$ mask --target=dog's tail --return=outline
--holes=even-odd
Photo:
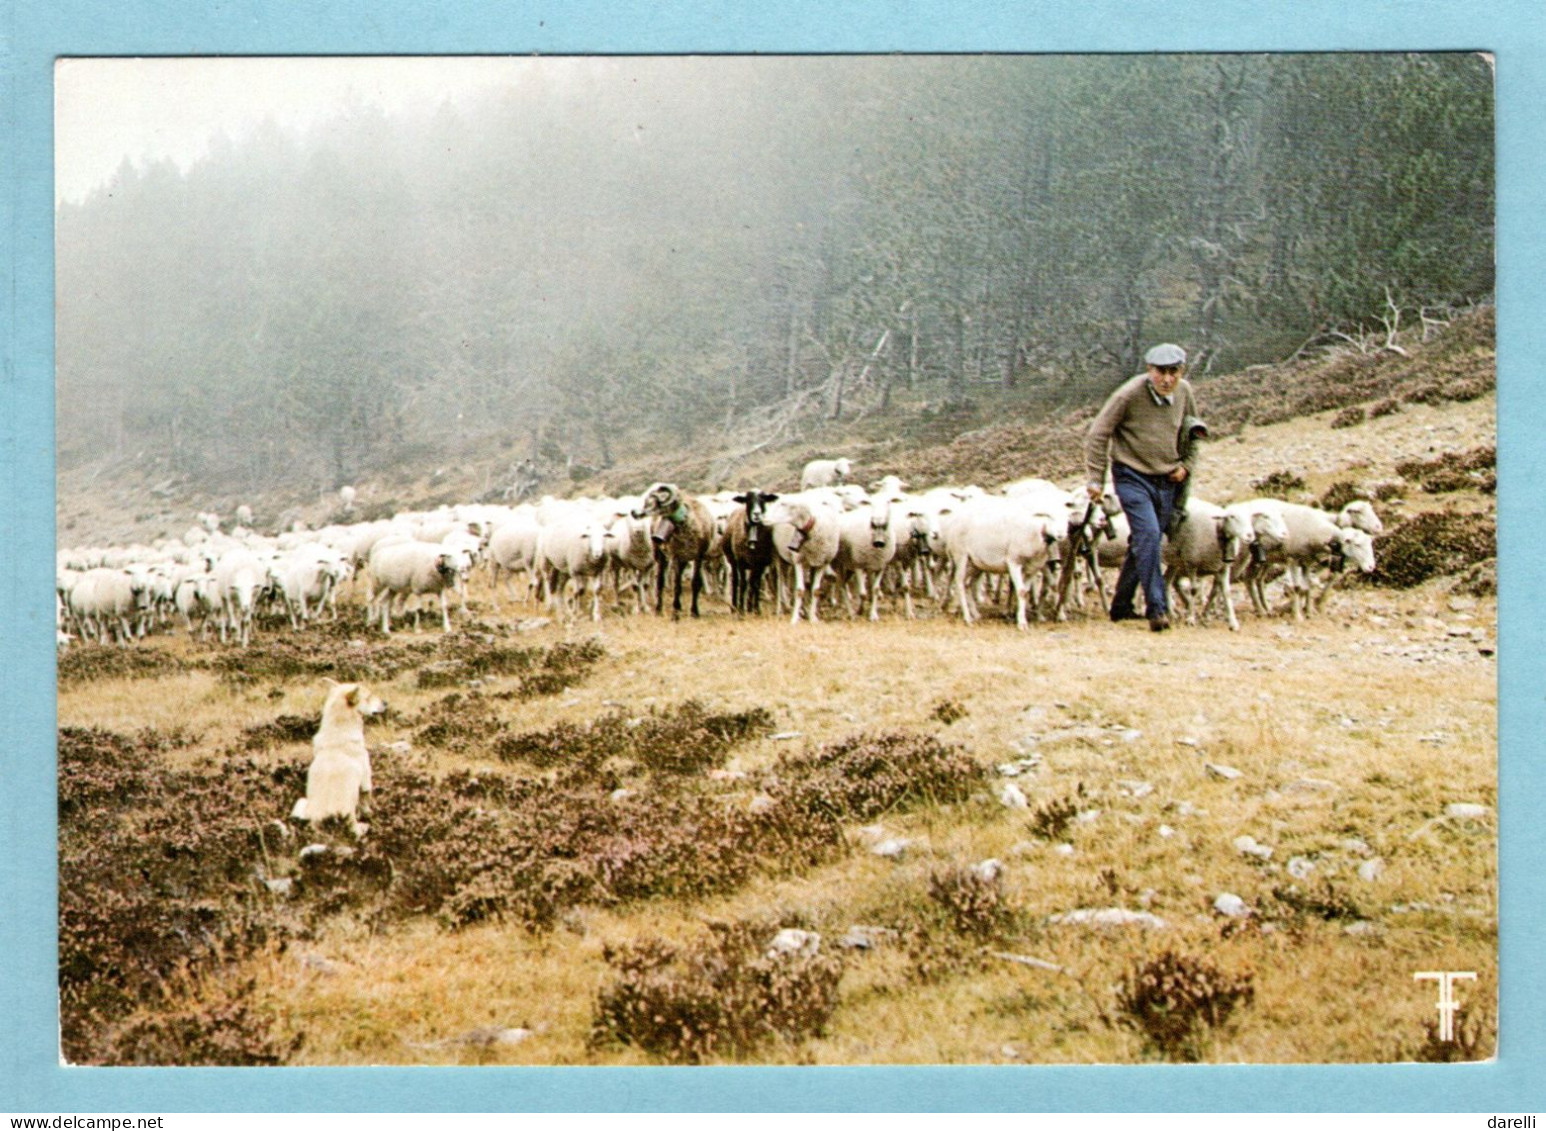
[[[309,820],[307,809],[307,799],[304,797],[298,799],[293,808],[291,814],[291,818],[297,820]]]

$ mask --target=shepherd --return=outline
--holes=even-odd
[[[1136,619],[1135,597],[1141,585],[1149,627],[1156,633],[1170,628],[1166,588],[1161,557],[1161,539],[1169,527],[1179,499],[1182,505],[1198,450],[1194,440],[1207,434],[1206,425],[1198,418],[1192,385],[1183,376],[1187,354],[1179,345],[1166,343],[1154,346],[1145,356],[1146,372],[1128,379],[1112,393],[1088,430],[1085,451],[1088,495],[1093,503],[1101,498],[1109,462],[1112,483],[1130,527],[1129,546],[1114,589],[1109,615],[1113,622]]]

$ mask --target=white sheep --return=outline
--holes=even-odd
[[[390,612],[394,599],[431,595],[438,595],[442,616],[443,632],[451,631],[446,592],[455,586],[459,573],[457,554],[438,543],[426,543],[409,540],[380,542],[372,552],[367,566],[373,602],[380,601],[383,634],[391,633]],[[415,606],[415,631],[419,630],[420,609]],[[373,618],[374,610],[367,604],[367,619]]]
[[[570,580],[574,583],[576,608],[582,593],[589,592],[591,599],[591,617],[594,622],[601,619],[601,581],[608,563],[608,543],[613,537],[607,523],[599,518],[577,514],[569,521],[559,521],[540,529],[536,554],[536,567],[546,575],[549,601],[568,613],[567,587]]]
[[[635,517],[632,511],[638,503],[619,501],[619,507],[626,511],[615,520],[609,530],[611,536],[607,544],[608,568],[612,575],[614,596],[620,601],[624,583],[635,595],[634,612],[642,613],[647,605],[646,583],[656,564],[654,546],[650,537],[650,524],[646,519]]]
[[[802,471],[800,489],[804,491],[814,488],[835,486],[844,482],[851,473],[852,465],[850,460],[846,458],[812,460],[807,463]]]
[[[503,573],[507,595],[514,600],[513,577],[518,572],[524,574],[527,580],[527,591],[525,601],[529,602],[537,583],[536,560],[537,543],[541,528],[538,524],[533,508],[524,505],[495,527],[490,539],[487,552],[494,608],[498,609],[499,582]]]
[[[811,621],[819,621],[819,602],[822,580],[839,549],[841,508],[831,501],[805,496],[785,495],[769,507],[765,515],[765,523],[772,528],[775,552],[782,563],[781,573],[788,572],[792,607],[791,624],[799,622],[803,607]]]
[[[920,507],[914,499],[905,496],[891,499],[894,513],[902,516],[903,522],[898,531],[895,551],[887,575],[892,591],[899,590],[903,597],[906,620],[916,619],[912,593],[915,582],[920,579],[932,595],[932,581],[929,566],[935,558],[943,555],[943,543],[938,516]]]
[[[350,485],[345,485],[339,489],[339,496],[342,506],[343,511],[346,515],[352,512],[357,494],[356,488]]]
[[[326,606],[332,607],[336,619],[336,607],[333,603],[337,586],[348,578],[351,568],[346,557],[338,551],[318,543],[310,543],[291,550],[279,563],[276,570],[285,606],[293,627],[299,628],[310,621],[313,611]]]
[[[226,644],[229,634],[234,633],[240,645],[245,647],[251,639],[257,602],[269,579],[269,568],[250,550],[242,545],[225,551],[214,565],[215,590],[220,604],[220,640]]]
[[[968,588],[980,574],[1002,574],[1008,577],[1016,604],[1016,625],[1023,631],[1027,626],[1027,581],[1045,566],[1058,543],[1067,537],[1067,518],[1060,510],[1034,512],[1019,500],[985,495],[966,502],[942,522],[944,544],[953,566],[954,594],[964,620],[969,624],[977,618]]]
[[[1384,534],[1384,526],[1369,501],[1360,499],[1347,503],[1335,517],[1337,525],[1361,530],[1373,536]]]
[[[1213,588],[1209,596],[1210,605],[1217,594],[1222,594],[1227,623],[1232,631],[1240,630],[1234,609],[1231,588],[1231,572],[1236,561],[1255,537],[1249,516],[1193,497],[1180,523],[1165,539],[1162,553],[1166,580],[1187,607],[1187,621],[1194,624],[1199,616],[1196,601],[1199,580],[1204,576],[1213,578]],[[1190,582],[1191,599],[1187,598],[1181,587],[1183,578]]]
[[[134,636],[132,621],[138,610],[141,598],[134,579],[126,570],[97,567],[84,572],[71,587],[68,594],[68,607],[80,625],[81,634],[102,644],[113,640],[125,645]]]
[[[219,598],[213,574],[207,571],[190,570],[178,580],[174,590],[173,601],[175,609],[180,613],[190,636],[197,630],[201,639],[207,637],[210,619],[219,614]]]
[[[910,526],[905,525],[905,515],[900,507],[895,507],[887,500],[882,499],[842,515],[839,523],[839,545],[831,567],[840,592],[845,592],[850,577],[858,579],[861,597],[867,592],[869,599],[869,620],[879,620],[878,605],[881,576],[896,556],[899,534],[897,526],[900,522],[910,534]],[[850,597],[850,613],[854,611]]]
[[[1316,595],[1311,570],[1324,555],[1331,554],[1333,570],[1340,570],[1343,562],[1351,562],[1359,571],[1372,572],[1375,566],[1372,536],[1353,526],[1339,526],[1335,516],[1314,507],[1272,499],[1255,499],[1244,505],[1257,510],[1277,513],[1283,520],[1288,535],[1282,545],[1267,554],[1264,561],[1253,561],[1246,574],[1246,583],[1255,611],[1264,616],[1270,611],[1265,596],[1266,570],[1271,562],[1282,561],[1286,566],[1285,583],[1288,589],[1293,617],[1297,621],[1321,608],[1332,586],[1329,582]]]

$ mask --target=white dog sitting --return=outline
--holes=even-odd
[[[356,833],[363,833],[364,827],[355,822],[361,793],[372,789],[369,753],[364,740],[364,720],[366,716],[379,714],[385,710],[384,702],[361,684],[333,684],[323,707],[321,725],[313,740],[313,758],[308,771],[306,796],[297,801],[291,815],[296,819],[318,822],[330,816],[341,815],[353,823]]]

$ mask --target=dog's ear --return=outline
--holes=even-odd
[[[351,685],[345,696],[345,704],[351,708],[357,706],[360,696],[360,689],[358,685]]]
[[[324,681],[331,687],[335,687],[340,686],[339,682],[329,677],[323,677]]]

